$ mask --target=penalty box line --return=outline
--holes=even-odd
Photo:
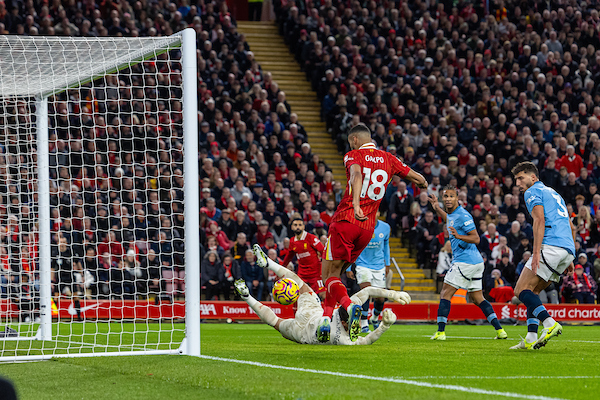
[[[389,377],[382,377],[359,374],[354,374],[331,371],[305,368],[283,366],[252,361],[233,359],[204,355],[200,355],[200,358],[216,361],[227,362],[281,370],[303,372],[341,377],[372,380],[376,381],[396,383],[426,388],[439,389],[450,391],[455,391],[512,398],[518,398],[532,400],[562,400],[558,398],[499,391],[482,389],[478,388],[455,385],[437,384],[421,381]]]

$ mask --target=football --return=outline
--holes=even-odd
[[[273,287],[272,294],[273,298],[279,303],[283,305],[289,305],[297,301],[299,294],[299,288],[298,284],[294,281],[290,279],[286,278],[282,278],[275,282]]]

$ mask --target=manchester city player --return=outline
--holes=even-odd
[[[356,280],[361,289],[370,286],[378,288],[385,289],[386,285],[386,275],[389,271],[390,265],[390,253],[389,240],[391,228],[388,224],[378,219],[375,228],[373,235],[369,243],[356,260]],[[370,320],[375,330],[379,325],[379,316],[383,311],[385,298],[375,298],[373,313]],[[368,299],[363,305],[363,309],[361,319],[361,332],[369,332],[368,322],[367,320],[370,300]],[[352,272],[347,270],[347,274],[352,278]],[[377,211],[377,217],[379,217],[379,211]]]
[[[528,333],[525,339],[510,349],[538,349],[544,346],[552,338],[562,333],[562,326],[551,317],[540,300],[538,294],[552,282],[558,282],[560,275],[566,270],[572,271],[575,252],[574,240],[575,236],[575,229],[571,221],[563,198],[553,189],[539,181],[539,175],[537,167],[532,162],[521,162],[513,168],[512,172],[515,178],[516,184],[524,194],[526,206],[533,219],[533,231],[534,239],[532,256],[525,265],[516,285],[515,294],[527,308],[527,315]],[[538,339],[537,331],[540,320],[544,328]]]
[[[442,198],[446,211],[442,210],[435,195],[430,195],[429,199],[433,208],[446,224],[453,253],[452,264],[445,277],[441,293],[437,319],[438,325],[438,330],[430,339],[435,340],[446,340],[445,327],[450,311],[452,295],[459,289],[464,289],[468,291],[472,302],[480,307],[487,319],[496,330],[496,339],[507,339],[507,334],[502,327],[490,303],[482,295],[482,281],[484,270],[484,264],[483,259],[477,247],[480,240],[473,218],[458,202],[457,189],[449,185],[442,190]]]

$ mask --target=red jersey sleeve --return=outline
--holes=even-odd
[[[287,267],[292,260],[295,255],[295,252],[291,249],[291,245],[290,248],[289,247],[288,252],[285,257],[281,265],[282,265],[287,268]]]
[[[344,161],[344,165],[347,171],[349,171],[350,166],[354,164],[360,164],[358,155],[355,150],[352,150],[345,155],[343,161]]]
[[[324,246],[317,236],[314,236],[314,239],[311,240],[311,244],[312,248],[316,251],[321,258],[324,250]]]
[[[391,166],[391,171],[392,175],[398,175],[402,178],[405,178],[408,174],[411,169],[410,167],[409,167],[396,157],[390,154],[389,153],[389,158]]]

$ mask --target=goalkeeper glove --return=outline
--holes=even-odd
[[[410,303],[411,302],[411,298],[409,294],[403,291],[399,291],[401,292],[395,292],[393,297],[392,300],[402,305],[406,305]]]
[[[392,325],[396,322],[397,318],[393,311],[390,309],[385,309],[382,314],[382,322],[385,327],[388,327]]]

